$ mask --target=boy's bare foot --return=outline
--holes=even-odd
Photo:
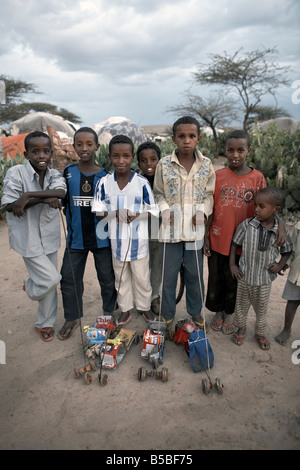
[[[280,334],[278,334],[275,338],[276,341],[280,344],[284,346],[286,345],[288,339],[289,339],[291,332],[291,328],[289,328],[285,327]]]
[[[118,329],[118,327],[123,327],[131,320],[131,316],[130,311],[121,312],[121,313],[119,317],[116,321],[116,325]]]

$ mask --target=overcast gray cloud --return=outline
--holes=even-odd
[[[213,2],[205,0],[155,0],[150,2],[142,0],[46,0],[0,0],[0,24],[1,32],[0,55],[1,73],[33,83],[45,94],[34,98],[66,108],[80,116],[85,124],[92,125],[110,116],[123,115],[142,125],[172,122],[173,117],[166,113],[166,108],[182,102],[184,93],[191,84],[191,73],[197,69],[197,64],[209,61],[208,54],[228,52],[232,53],[242,47],[245,52],[264,47],[277,47],[279,63],[291,66],[291,80],[300,80],[299,33],[300,9],[298,0],[244,0],[217,0]],[[292,103],[292,87],[278,90],[278,104],[288,110],[295,118],[300,119],[299,105]],[[204,95],[209,91],[198,87],[197,92]]]

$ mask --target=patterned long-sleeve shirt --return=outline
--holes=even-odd
[[[160,241],[174,242],[202,240],[204,235],[204,226],[199,226],[194,230],[192,224],[192,218],[198,211],[202,211],[208,219],[213,209],[213,197],[215,185],[215,174],[211,160],[203,156],[199,150],[194,151],[195,160],[189,174],[186,170],[180,163],[178,159],[175,151],[169,156],[162,158],[158,163],[156,169],[154,183],[154,193],[161,212],[167,209],[171,210],[174,215],[174,222],[169,227],[165,228],[161,224]]]

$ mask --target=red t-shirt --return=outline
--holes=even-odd
[[[238,226],[243,220],[254,216],[254,196],[258,191],[266,186],[265,178],[261,172],[255,169],[245,175],[237,175],[228,167],[216,171],[216,180],[214,196],[214,202],[213,217],[210,228],[210,246],[212,250],[227,256],[229,255],[232,238]]]

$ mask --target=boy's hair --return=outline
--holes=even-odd
[[[40,137],[44,137],[48,139],[50,144],[51,149],[52,147],[52,143],[50,138],[49,135],[41,131],[33,131],[26,136],[24,140],[24,146],[26,151],[28,151],[30,144],[31,139]]]
[[[73,137],[73,142],[75,145],[75,140],[77,135],[84,132],[92,134],[95,140],[96,146],[98,143],[98,136],[94,129],[93,129],[89,127],[83,127],[79,129],[75,132],[75,133]]]
[[[192,116],[184,116],[180,118],[174,123],[172,128],[173,136],[177,135],[176,134],[177,127],[181,124],[195,124],[197,127],[199,137],[200,135],[200,125],[197,119]]]
[[[136,153],[138,162],[140,162],[140,154],[141,154],[143,150],[150,149],[154,150],[156,153],[159,160],[161,157],[161,150],[158,145],[153,142],[149,141],[148,141],[139,145],[139,146]]]
[[[251,144],[250,137],[248,133],[243,129],[237,129],[235,130],[234,130],[227,136],[226,141],[226,145],[229,139],[246,139],[248,147],[250,148]]]
[[[113,145],[115,144],[124,143],[131,145],[132,154],[134,154],[134,146],[133,142],[128,136],[122,135],[116,135],[110,140],[109,145],[109,154],[111,154],[111,150]]]
[[[270,187],[263,188],[259,190],[256,194],[258,195],[263,194],[271,201],[274,206],[280,206],[282,209],[285,197],[284,191],[280,188],[279,187],[269,186]]]

